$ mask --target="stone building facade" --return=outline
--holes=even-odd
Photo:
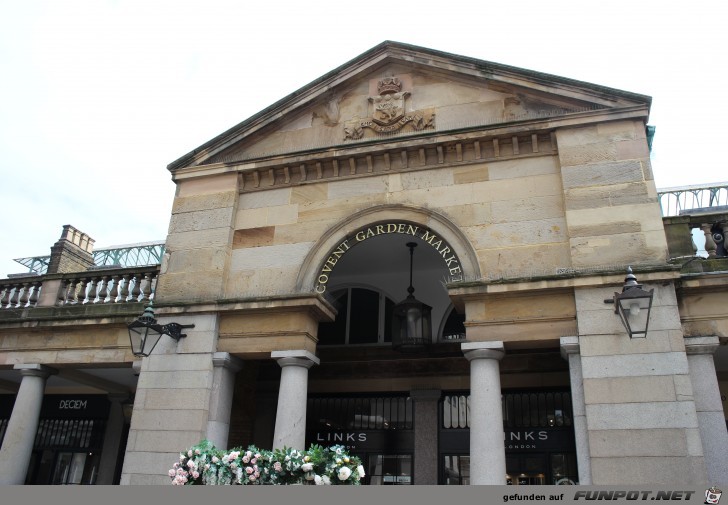
[[[691,227],[725,227],[726,216],[662,218],[650,162],[647,96],[404,44],[385,42],[325,75],[168,165],[177,188],[160,270],[98,271],[96,276],[49,272],[42,284],[26,278],[5,282],[5,310],[0,311],[0,369],[10,405],[3,454],[26,454],[30,465],[36,427],[12,426],[17,416],[40,418],[46,381],[75,396],[87,391],[114,396],[105,408],[99,471],[123,484],[163,484],[178,452],[206,437],[221,447],[254,444],[265,447],[344,443],[364,459],[371,484],[555,484],[728,484],[728,439],[724,410],[728,368],[716,370],[714,352],[724,353],[728,327],[728,265],[717,245],[710,259],[697,261],[689,244]],[[126,324],[140,313],[146,298],[153,297],[158,319],[193,326],[179,342],[164,337],[150,356],[136,361],[128,347]],[[404,352],[393,348],[392,309],[407,296],[407,287],[432,310],[432,339],[425,348]],[[647,338],[630,338],[609,300],[622,289],[628,265],[653,297]],[[139,286],[136,297],[121,292],[130,285]],[[13,473],[14,483],[27,480],[24,471]],[[90,282],[98,292],[84,301]]]

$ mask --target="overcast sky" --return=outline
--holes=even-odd
[[[728,37],[726,9],[719,2],[617,1],[504,1],[390,2],[323,1],[310,2],[252,1],[0,0],[0,276],[25,271],[12,258],[47,255],[65,223],[90,234],[98,247],[166,239],[174,187],[165,165],[295,90],[387,39],[568,77],[653,96],[650,123],[657,128],[651,157],[658,188],[728,180],[724,151],[723,123],[728,115],[724,74]]]

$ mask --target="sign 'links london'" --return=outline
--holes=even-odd
[[[435,113],[430,109],[405,113],[405,100],[411,94],[407,91],[402,91],[402,82],[396,77],[386,77],[378,82],[378,89],[379,95],[370,97],[369,100],[373,105],[374,110],[371,118],[353,120],[346,122],[344,129],[344,140],[360,140],[364,135],[365,127],[379,133],[391,133],[401,130],[405,125],[410,124],[414,130],[418,131],[434,127]]]
[[[326,291],[329,280],[335,266],[341,257],[355,245],[373,237],[389,234],[402,234],[417,237],[436,250],[442,258],[450,274],[449,282],[455,282],[463,280],[463,273],[460,261],[451,246],[441,237],[428,228],[401,222],[392,222],[368,226],[358,231],[341,242],[331,253],[324,263],[316,278],[315,291],[322,294]]]

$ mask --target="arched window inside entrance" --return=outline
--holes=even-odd
[[[336,321],[319,324],[318,336],[320,345],[366,344],[391,343],[392,335],[392,313],[396,303],[385,294],[375,289],[370,289],[362,287],[347,287],[334,292],[329,296],[338,313]],[[464,316],[451,305],[448,316],[443,320],[438,333],[435,337],[435,341],[448,341],[461,340],[465,338]]]
[[[319,324],[319,345],[371,345],[392,343],[392,317],[395,305],[407,298],[410,282],[410,249],[406,243],[416,242],[412,264],[412,284],[415,298],[432,308],[433,341],[438,342],[442,335],[463,335],[462,319],[453,308],[445,285],[449,275],[448,259],[453,264],[454,253],[431,235],[426,242],[419,232],[415,234],[399,233],[384,233],[361,240],[351,239],[346,247],[340,247],[341,255],[331,255],[330,260],[321,270],[326,281],[324,295],[337,311],[336,321]],[[385,225],[370,225],[367,230],[387,229]]]
[[[451,306],[450,311],[442,327],[439,332],[439,340],[444,341],[452,341],[465,339],[465,328],[464,324],[465,318],[465,314],[460,314],[454,306]]]
[[[391,343],[391,316],[395,302],[380,291],[361,287],[348,287],[336,291],[331,294],[333,304],[338,312],[335,322],[321,323],[318,332],[319,344],[324,345],[365,344]]]

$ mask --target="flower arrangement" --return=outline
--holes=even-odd
[[[344,446],[334,446],[326,448],[318,445],[313,445],[306,451],[286,448],[269,451],[250,446],[246,449],[237,448],[227,451],[216,448],[211,442],[204,440],[182,453],[169,471],[169,475],[174,485],[280,485],[303,484],[328,485],[358,485],[365,474],[360,458],[349,455]]]

